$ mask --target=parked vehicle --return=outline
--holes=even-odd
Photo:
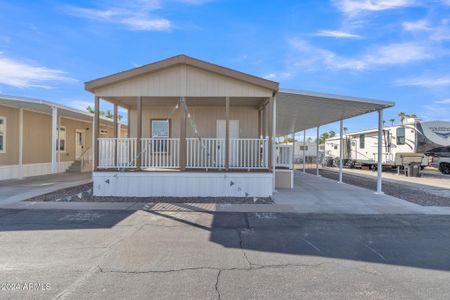
[[[426,122],[422,122],[418,119],[407,118],[400,125],[388,126],[383,129],[383,148],[382,163],[384,167],[403,168],[413,163],[420,163],[422,168],[429,165],[431,156],[434,165],[443,173],[449,172],[450,156],[450,122],[438,121]],[[377,163],[378,149],[378,141],[377,136],[379,132],[375,129],[371,129],[352,133],[344,134],[344,159],[353,162],[345,164],[348,166],[361,167],[366,166],[371,168],[375,168]],[[334,137],[326,140],[325,145],[325,157],[339,158],[340,152],[340,142],[339,137]]]

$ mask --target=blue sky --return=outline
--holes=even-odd
[[[414,113],[426,120],[437,119],[450,121],[450,0],[304,0],[300,1],[200,0],[128,0],[66,1],[46,0],[24,1],[0,1],[0,93],[41,98],[80,108],[92,102],[92,95],[84,91],[83,82],[182,53],[208,61],[280,82],[282,87],[396,101],[396,107],[385,112],[386,121],[401,112]],[[345,125],[351,131],[375,127],[377,117],[372,114],[345,121]],[[323,130],[338,130],[338,124],[331,124]]]

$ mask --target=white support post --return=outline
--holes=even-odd
[[[61,120],[61,116],[58,116],[57,133],[57,170],[59,170],[60,161],[61,157],[60,152],[61,151],[60,146],[60,138]]]
[[[23,109],[22,106],[19,110],[19,179],[22,179],[24,175],[23,168]]]
[[[316,176],[320,176],[319,169],[319,147],[320,143],[319,138],[320,140],[319,131],[320,133],[320,128],[321,127],[317,126],[317,130],[316,145]]]
[[[53,174],[58,172],[57,171],[57,130],[58,112],[56,107],[52,107],[52,139],[51,143],[52,147],[51,156],[51,169]]]
[[[383,110],[381,109],[379,110],[378,111],[378,152],[377,173],[377,187],[376,194],[383,194],[382,189],[382,153],[383,147],[382,149],[383,135]]]
[[[339,170],[339,183],[342,183],[343,181],[343,158],[344,154],[343,135],[343,121],[341,118],[340,123],[340,151]]]
[[[292,135],[292,151],[291,166],[292,170],[295,170],[295,141],[296,143],[295,138],[295,132],[293,132]]]
[[[274,96],[273,100],[272,119],[272,154],[273,182],[273,190],[275,193],[276,189],[275,187],[276,177],[276,96]]]
[[[303,173],[306,173],[306,130],[304,130],[303,145]]]
[[[95,144],[95,123],[96,121],[95,114],[92,119],[91,134],[91,171],[94,171],[95,163],[95,156],[94,152]]]

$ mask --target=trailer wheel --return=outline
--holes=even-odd
[[[443,175],[444,174],[449,175],[450,173],[450,163],[441,163],[439,168]]]

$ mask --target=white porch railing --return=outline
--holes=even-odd
[[[99,138],[99,157],[98,168],[135,168],[136,166],[137,148],[136,144],[137,140],[136,138]],[[116,156],[116,149],[117,151],[117,159]]]
[[[140,152],[137,148],[137,138],[99,138],[99,157],[98,168],[133,168],[137,167],[136,162],[139,155],[141,162],[141,167],[146,168],[180,168],[180,139],[176,138],[142,138]],[[221,169],[225,168],[225,139],[211,138],[200,139],[196,138],[186,138],[187,154],[186,168],[197,169]],[[229,160],[229,169],[264,169],[268,168],[268,139],[230,139]]]
[[[229,167],[236,169],[262,169],[268,167],[268,139],[230,139],[230,158]]]
[[[291,168],[292,166],[292,156],[293,146],[291,145],[283,145],[279,144],[281,145],[276,145],[276,166],[278,167],[282,167]]]
[[[141,138],[141,166],[145,168],[179,168],[179,138]]]
[[[200,139],[196,138],[187,138],[187,163],[186,168],[200,168],[204,169],[211,168],[216,168],[220,169],[225,167],[225,139],[211,138],[204,138]]]

